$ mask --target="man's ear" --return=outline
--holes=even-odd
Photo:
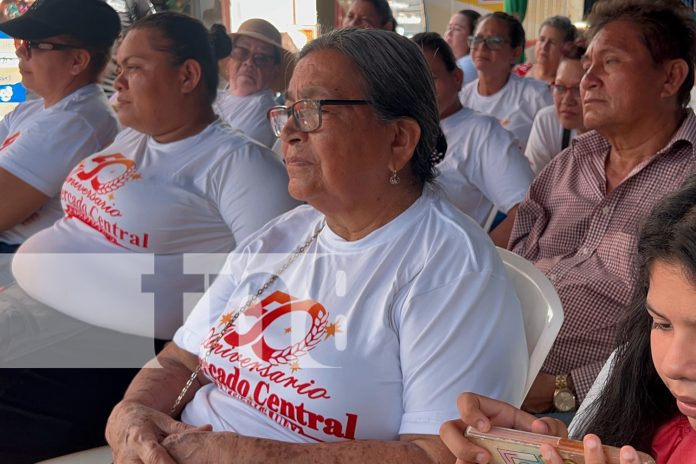
[[[464,73],[461,68],[457,67],[451,72],[453,73],[457,83],[458,83],[458,87],[460,90],[463,85],[464,81]]]
[[[89,66],[91,62],[91,56],[89,52],[85,49],[75,49],[73,55],[73,60],[71,70],[71,74],[75,76],[79,75],[86,70]]]
[[[191,59],[187,59],[180,67],[179,76],[182,93],[190,93],[195,90],[202,79],[202,69],[198,61]]]
[[[675,59],[669,60],[664,64],[664,66],[666,77],[661,94],[662,97],[670,97],[677,94],[687,77],[689,70],[689,66],[684,59]]]
[[[524,51],[524,47],[520,46],[513,49],[513,55],[511,64],[514,65],[518,62],[522,55]]]
[[[421,129],[418,123],[415,119],[408,117],[404,117],[393,121],[395,131],[391,146],[392,150],[392,155],[389,168],[392,171],[399,171],[407,165],[414,154],[415,150],[420,138],[421,133]]]

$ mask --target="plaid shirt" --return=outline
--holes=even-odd
[[[611,148],[608,142],[594,130],[575,139],[569,148],[554,158],[533,182],[525,199],[519,206],[509,245],[511,250],[534,263],[551,280],[562,302],[565,319],[558,336],[542,368],[542,372],[556,375],[570,372],[578,398],[581,402],[605,361],[615,347],[615,335],[636,287],[637,277],[633,264],[641,222],[659,199],[669,192],[676,190],[696,166],[696,115],[690,111],[666,147],[639,165],[610,193],[606,193],[605,161]]]

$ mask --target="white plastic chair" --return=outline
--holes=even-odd
[[[486,233],[490,232],[494,221],[497,215],[498,211],[498,209],[496,205],[492,205],[491,209],[482,227]]]
[[[67,455],[43,461],[35,464],[111,464],[113,461],[111,449],[107,446],[96,448]]]
[[[553,286],[543,273],[527,260],[505,249],[498,247],[498,252],[502,259],[509,277],[514,286],[522,307],[525,332],[529,356],[528,374],[524,392],[525,397],[541,367],[560,329],[564,318],[561,302]]]

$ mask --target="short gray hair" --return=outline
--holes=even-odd
[[[313,52],[324,50],[335,50],[351,59],[360,72],[366,96],[379,119],[385,121],[391,121],[406,117],[414,119],[420,125],[421,135],[410,163],[414,173],[423,183],[432,182],[437,173],[434,165],[440,161],[446,150],[446,141],[439,125],[439,116],[434,87],[429,67],[419,47],[408,39],[395,33],[377,29],[357,29],[350,28],[334,30],[319,37],[305,46],[298,55],[298,61]]]
[[[552,16],[544,20],[541,24],[539,31],[545,26],[552,27],[558,30],[562,33],[564,42],[573,42],[577,39],[578,35],[577,28],[573,25],[571,21],[568,17],[564,16],[556,15],[558,16]]]

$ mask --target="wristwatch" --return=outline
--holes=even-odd
[[[553,403],[556,410],[560,412],[566,412],[573,411],[576,406],[576,397],[570,389],[568,383],[568,374],[562,374],[555,377],[555,389],[553,399]]]

